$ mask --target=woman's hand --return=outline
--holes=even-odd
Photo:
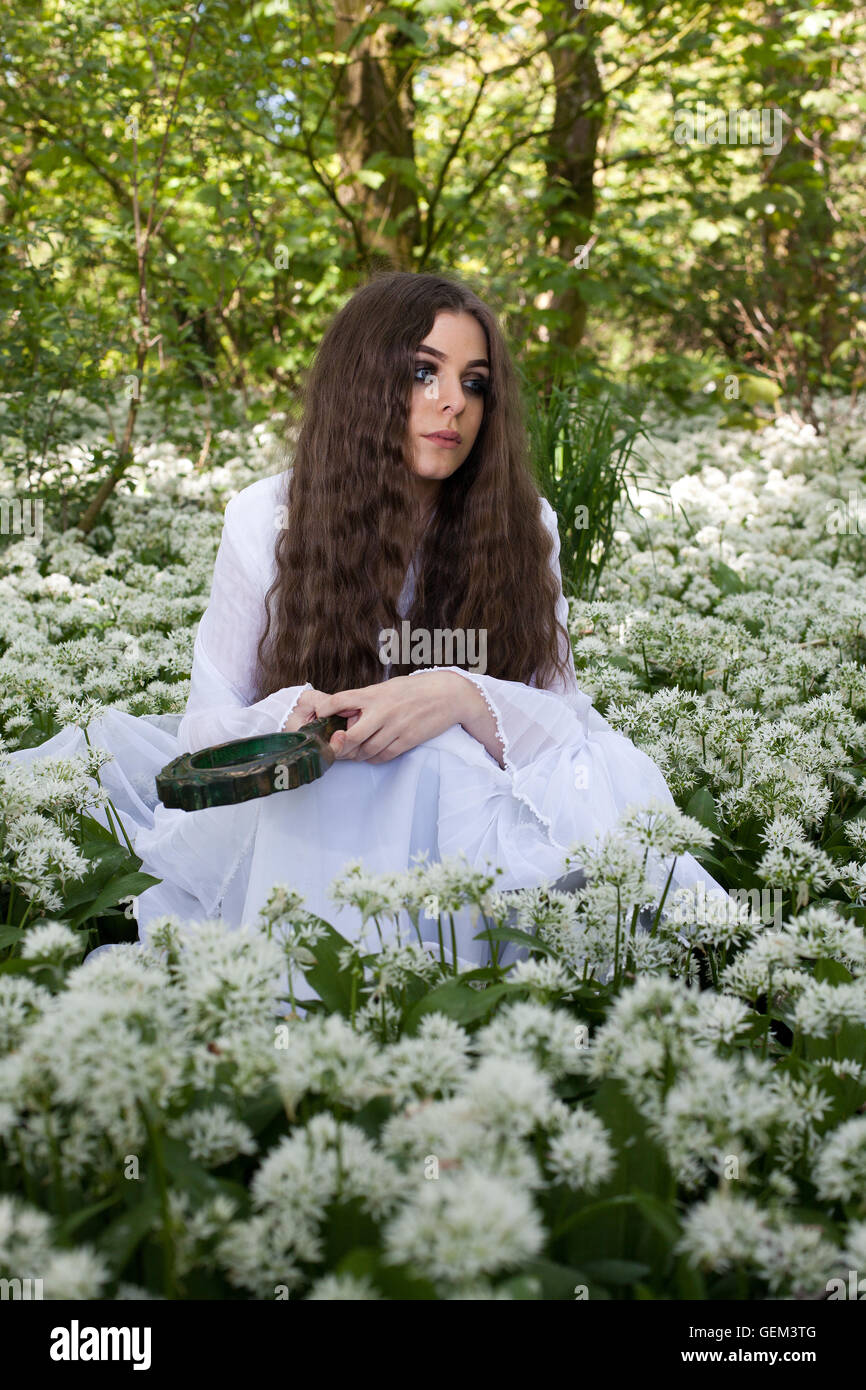
[[[467,707],[467,693],[474,689],[466,679],[455,672],[430,670],[421,681],[415,675],[390,678],[378,684],[338,692],[315,701],[315,711],[318,718],[337,713],[347,716],[348,730],[335,732],[330,741],[336,758],[379,763],[387,762],[461,722]]]
[[[304,724],[310,722],[320,714],[319,706],[321,702],[329,698],[325,692],[311,688],[302,691],[291,714],[281,727],[281,731],[288,732],[295,732]]]

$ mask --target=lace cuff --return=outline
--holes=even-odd
[[[288,694],[291,696],[290,702],[279,725],[279,732],[286,732],[286,723],[292,715],[299,699],[304,690],[313,688],[309,681],[302,686],[293,687],[279,692],[282,696]]]
[[[579,691],[567,698],[546,690],[467,671],[459,666],[435,669],[455,670],[480,691],[494,719],[503,750],[504,771],[509,777],[511,793],[529,808],[544,827],[553,846],[564,850],[572,841],[577,820],[585,824],[592,805],[593,752],[587,741],[592,731],[614,731],[592,707],[590,697]]]

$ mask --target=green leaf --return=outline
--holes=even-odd
[[[256,1136],[279,1115],[285,1113],[285,1109],[282,1099],[276,1086],[271,1085],[245,1104],[240,1111],[240,1119]]]
[[[813,974],[816,981],[828,981],[834,984],[851,982],[854,978],[851,972],[841,963],[829,958],[820,958],[814,962]]]
[[[351,996],[352,978],[350,972],[341,969],[337,954],[351,943],[323,919],[317,918],[316,923],[323,931],[323,935],[311,949],[316,959],[316,965],[304,970],[304,977],[310,982],[329,1012],[339,1013],[344,1017],[351,1017]]]
[[[127,873],[140,869],[140,860],[131,861],[127,850],[119,846],[113,845],[97,847],[95,854],[91,856],[91,868],[82,878],[77,880],[64,891],[64,910],[78,907],[94,898],[110,879],[112,874],[121,869]]]
[[[739,593],[744,592],[746,587],[738,574],[723,562],[718,561],[711,565],[709,571],[713,584],[725,594]]]
[[[546,954],[553,954],[553,948],[536,936],[514,927],[496,927],[482,930],[474,936],[475,941],[480,939],[515,943]]]
[[[459,979],[446,982],[428,993],[408,1012],[405,1022],[406,1033],[414,1034],[422,1016],[431,1012],[440,1012],[463,1024],[476,1021],[486,1017],[507,994],[525,993],[527,985],[507,982],[489,986],[483,990],[476,990],[464,984]]]
[[[336,1272],[350,1274],[357,1278],[367,1277],[387,1298],[398,1300],[414,1300],[435,1301],[438,1296],[435,1286],[429,1281],[417,1276],[407,1266],[385,1263],[379,1248],[370,1246],[359,1246],[346,1253],[336,1266]]]
[[[705,1300],[707,1295],[705,1281],[702,1273],[693,1266],[687,1256],[682,1254],[677,1257],[675,1265],[675,1279],[678,1297],[683,1300]]]
[[[592,1203],[570,1217],[566,1223],[570,1228],[579,1225],[600,1213],[623,1207],[636,1207],[669,1246],[673,1246],[679,1238],[680,1232],[679,1222],[670,1206],[653,1194],[641,1191],[614,1195]]]
[[[159,1219],[160,1213],[159,1195],[152,1181],[146,1181],[137,1204],[114,1220],[96,1237],[95,1244],[105,1256],[116,1275],[121,1275],[138,1245],[145,1239]]]
[[[133,872],[111,880],[99,893],[96,897],[70,919],[70,925],[76,927],[105,909],[116,905],[121,898],[129,896],[137,896],[146,889],[162,881],[158,877],[140,872]]]
[[[534,1301],[543,1299],[543,1291],[540,1280],[534,1275],[519,1274],[503,1281],[498,1288],[509,1293],[512,1299],[516,1301]]]
[[[541,1285],[542,1295],[545,1300],[563,1300],[576,1298],[575,1285],[585,1285],[590,1298],[606,1298],[607,1294],[596,1285],[587,1271],[545,1259],[535,1259],[527,1262],[523,1267],[522,1274],[537,1278]]]
[[[121,1200],[123,1193],[115,1190],[109,1197],[74,1212],[59,1225],[58,1230],[59,1242],[63,1244],[70,1242],[72,1237],[77,1230],[95,1216],[115,1205]]]
[[[714,835],[721,835],[721,829],[713,797],[707,787],[700,787],[694,792],[685,809],[685,813],[713,832]]]
[[[110,847],[129,853],[125,847],[118,845],[116,837],[108,828],[94,818],[82,812],[80,819],[83,838],[82,847],[85,854],[91,845]]]
[[[222,1193],[234,1197],[244,1209],[248,1203],[248,1192],[241,1185],[216,1176],[191,1156],[187,1145],[162,1133],[159,1138],[162,1158],[166,1171],[179,1187],[190,1194],[198,1202],[205,1202]]]
[[[647,1264],[629,1260],[609,1258],[599,1258],[585,1261],[583,1266],[586,1273],[604,1283],[626,1285],[634,1283],[651,1273],[651,1267]]]

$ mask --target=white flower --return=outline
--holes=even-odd
[[[812,1176],[819,1195],[823,1199],[838,1199],[844,1202],[860,1199],[866,1186],[866,1116],[858,1115],[844,1122],[826,1135],[813,1162]]]
[[[859,1271],[866,1271],[866,1219],[850,1223],[845,1234],[845,1248],[840,1254],[840,1266],[844,1268],[852,1268]]]
[[[483,1058],[466,1079],[461,1094],[480,1123],[504,1133],[515,1134],[529,1133],[538,1125],[544,1126],[549,1123],[555,1100],[549,1077],[528,1060],[514,1057],[507,1059],[497,1055]]]
[[[347,1273],[339,1274],[334,1273],[322,1276],[312,1286],[304,1301],[368,1301],[380,1299],[380,1295],[367,1276],[358,1277]]]
[[[857,850],[866,854],[866,819],[844,821],[842,829],[850,844]]]
[[[327,895],[337,904],[352,906],[361,914],[362,923],[374,918],[394,916],[399,913],[403,905],[403,880],[395,875],[366,873],[360,860],[350,861],[343,873],[332,881]]]
[[[760,1246],[764,1215],[757,1201],[750,1197],[735,1195],[723,1190],[713,1193],[707,1198],[691,1207],[684,1217],[682,1235],[675,1249],[685,1254],[701,1268],[720,1272],[754,1261]]]
[[[851,1058],[845,1057],[840,1059],[820,1058],[820,1065],[827,1067],[834,1075],[843,1080],[850,1078],[855,1081],[862,1081],[864,1074],[864,1066]]]
[[[62,1300],[87,1300],[98,1299],[104,1286],[111,1277],[107,1262],[100,1256],[84,1247],[79,1247],[74,1250],[58,1250],[53,1253],[45,1266],[43,1292],[45,1299]]]
[[[529,985],[533,993],[543,996],[554,994],[568,997],[573,990],[576,983],[560,960],[547,956],[540,959],[536,957],[515,962],[508,974],[509,982]]]
[[[44,1212],[28,1205],[18,1196],[0,1195],[0,1269],[5,1277],[30,1278],[42,1277],[46,1265],[52,1253],[51,1220]]]
[[[271,1212],[252,1215],[248,1220],[231,1223],[218,1242],[218,1261],[233,1285],[250,1290],[254,1296],[263,1299],[274,1299],[278,1288],[292,1290],[304,1282],[299,1260],[314,1262],[321,1258],[321,1241],[307,1225],[299,1223],[292,1229],[288,1221],[275,1221]]]
[[[729,995],[701,995],[701,1011],[692,1026],[693,1036],[701,1042],[731,1044],[748,1026],[749,1008],[741,1001]]]
[[[276,1024],[273,1048],[276,1082],[284,1102],[292,1114],[303,1094],[312,1093],[324,1095],[330,1100],[358,1108],[384,1089],[385,1084],[379,1053],[373,1041],[357,1031],[340,1014],[313,1014],[302,1020]]]
[[[571,1015],[535,1001],[517,1001],[499,1011],[492,1021],[476,1034],[475,1044],[482,1057],[510,1059],[522,1058],[532,1062],[550,1078],[554,1080],[574,1069],[575,1049],[584,1044],[588,1031],[576,1025]]]
[[[838,1263],[838,1250],[826,1239],[821,1226],[784,1222],[777,1227],[765,1224],[755,1261],[758,1274],[766,1280],[771,1292],[789,1289],[795,1293],[814,1294],[825,1289],[827,1280],[832,1274]]]
[[[36,1018],[43,1007],[50,1002],[51,997],[48,991],[25,976],[1,975],[0,980],[0,1053],[4,1053],[18,1046],[29,1023]]]
[[[643,849],[652,851],[662,858],[711,847],[713,842],[713,833],[695,819],[682,813],[676,806],[653,799],[644,806],[629,807],[619,820],[618,829],[633,838]]]
[[[807,979],[794,1008],[795,1027],[812,1037],[824,1037],[834,1032],[845,1022],[860,1024],[866,1023],[866,979],[862,979],[834,984],[830,982]]]
[[[461,1026],[445,1015],[433,1012],[422,1016],[416,1035],[404,1037],[388,1046],[382,1056],[382,1079],[391,1091],[395,1106],[401,1106],[417,1096],[452,1095],[464,1080],[469,1069],[470,1037]]]
[[[564,1126],[549,1142],[547,1158],[548,1166],[558,1179],[574,1190],[592,1191],[608,1180],[616,1168],[616,1154],[607,1129],[594,1113],[588,1110],[575,1109]]]
[[[388,1262],[406,1264],[429,1279],[447,1284],[463,1282],[519,1266],[534,1257],[542,1248],[545,1233],[539,1216],[527,1192],[519,1185],[495,1174],[473,1170],[442,1175],[437,1181],[419,1181],[411,1198],[385,1228],[384,1243]]]
[[[66,925],[57,921],[51,921],[31,927],[26,933],[21,943],[21,958],[35,960],[44,959],[59,962],[72,957],[79,957],[83,954],[85,942],[81,934],[76,932]]]
[[[169,1126],[169,1132],[187,1141],[192,1157],[208,1167],[216,1167],[228,1162],[241,1153],[250,1154],[256,1151],[257,1145],[254,1136],[247,1126],[232,1115],[227,1106],[221,1103],[215,1103],[207,1108],[189,1110]]]

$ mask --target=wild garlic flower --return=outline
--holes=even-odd
[[[544,1238],[543,1224],[527,1190],[499,1175],[475,1170],[445,1173],[439,1180],[418,1184],[411,1197],[384,1229],[384,1244],[388,1261],[409,1265],[421,1275],[445,1286],[519,1267],[540,1252]]]

